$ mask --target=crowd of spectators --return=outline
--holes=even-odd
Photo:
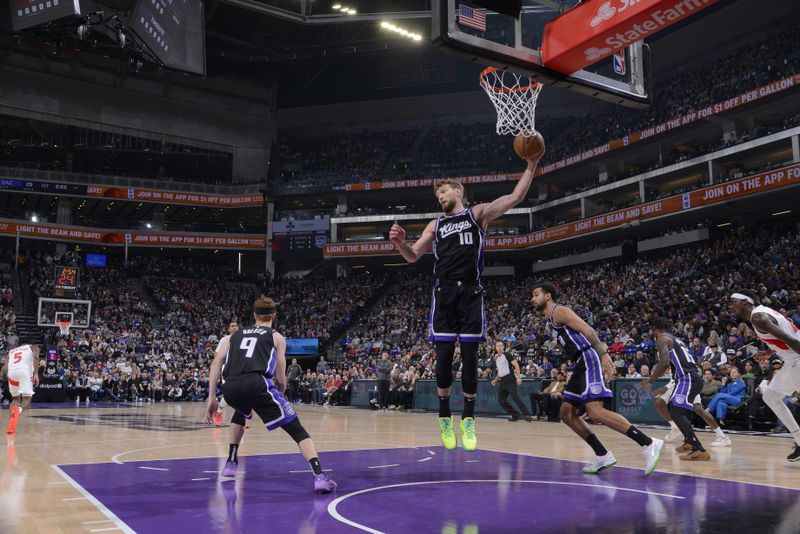
[[[60,360],[52,372],[63,379],[69,398],[76,401],[117,401],[146,402],[176,400],[203,401],[208,395],[208,368],[218,341],[232,319],[247,325],[252,316],[252,303],[260,290],[275,295],[280,308],[276,325],[287,338],[317,337],[323,345],[365,305],[368,297],[385,282],[384,276],[366,274],[345,279],[274,280],[266,288],[242,281],[225,280],[225,268],[187,258],[161,258],[132,259],[127,269],[119,267],[96,268],[81,266],[80,288],[73,298],[92,301],[92,316],[87,328],[73,327],[67,337],[54,337],[54,331],[48,332],[48,343],[58,344]],[[49,254],[33,253],[25,257],[25,268],[34,297],[53,296],[53,265],[60,261]],[[3,307],[3,320],[5,333],[6,312]],[[13,329],[3,338],[7,343]]]
[[[771,377],[781,362],[760,363],[752,358],[758,348],[753,330],[730,314],[726,304],[731,292],[742,287],[757,290],[760,301],[800,323],[800,226],[794,221],[769,226],[733,228],[716,240],[624,263],[603,263],[549,273],[562,291],[562,303],[572,306],[609,346],[618,377],[647,377],[656,361],[649,320],[656,315],[666,316],[707,373],[704,400],[720,420],[742,403],[738,376],[758,382]],[[94,306],[90,328],[72,330],[67,338],[49,338],[58,344],[61,357],[53,372],[64,380],[69,396],[77,402],[203,400],[208,394],[208,368],[218,341],[230,320],[249,321],[251,303],[261,288],[241,281],[207,280],[206,265],[164,258],[159,267],[141,277],[140,270],[83,268],[83,279],[78,297],[93,300]],[[433,345],[427,340],[431,274],[410,268],[387,275],[365,273],[341,279],[274,280],[267,289],[280,304],[276,326],[288,337],[317,337],[338,349],[330,362],[322,358],[313,368],[290,363],[288,396],[295,402],[329,405],[348,404],[354,379],[377,379],[388,383],[387,391],[373,401],[384,408],[410,407],[416,381],[435,378]],[[484,279],[488,340],[479,350],[479,378],[490,379],[495,375],[490,344],[501,339],[519,356],[522,376],[548,378],[557,383],[535,400],[534,413],[552,416],[560,386],[574,366],[547,325],[529,306],[533,277],[491,277]],[[46,254],[31,254],[24,261],[34,294],[48,294],[54,259]],[[767,411],[757,389],[747,394],[753,421]],[[7,345],[15,316],[4,305],[1,319]],[[453,378],[460,379],[461,361],[457,351]],[[150,260],[140,260],[139,268],[148,267]],[[794,409],[798,398],[786,398]]]
[[[699,361],[711,370],[715,379],[724,383],[734,367],[743,375],[760,379],[772,370],[767,363],[765,369],[753,359],[756,336],[746,324],[731,316],[726,304],[729,295],[737,288],[754,288],[759,294],[761,302],[778,310],[800,326],[800,225],[788,223],[770,228],[753,229],[741,228],[716,241],[691,248],[672,251],[664,257],[641,259],[627,265],[612,263],[588,266],[552,274],[560,287],[563,303],[570,305],[595,328],[600,338],[608,344],[620,377],[648,376],[655,362],[654,344],[648,321],[656,315],[664,315],[674,323],[676,334],[683,338]],[[422,378],[434,378],[434,356],[432,344],[428,340],[429,287],[433,280],[429,273],[403,274],[370,312],[350,326],[340,342],[349,367],[359,377],[375,377],[380,354],[387,351],[400,374],[412,369]],[[565,376],[575,364],[565,358],[557,341],[546,325],[527,305],[534,278],[486,278],[484,282],[488,340],[479,353],[480,377],[491,378],[493,364],[488,349],[495,340],[502,340],[520,355],[522,374],[527,377],[550,377],[554,368]],[[456,364],[454,371],[458,378],[459,368]]]
[[[393,131],[389,132],[366,131],[355,134],[338,133],[310,138],[286,138],[282,140],[280,153],[283,162],[291,162],[284,172],[284,185],[288,187],[328,185],[386,178],[378,174],[383,168],[393,178],[427,178],[464,173],[519,171],[519,161],[507,139],[496,135],[493,123],[431,127],[426,130]],[[552,117],[539,113],[536,128],[557,143],[550,143],[542,165],[549,164],[678,117],[798,72],[800,68],[800,57],[790,53],[800,41],[800,28],[789,26],[770,33],[761,40],[734,49],[723,57],[698,61],[655,83],[652,105],[643,111],[609,105],[598,105],[591,110],[591,120],[575,115]],[[706,146],[683,145],[662,156],[652,165],[661,166],[685,160],[698,155],[767,134],[777,126],[756,126],[751,130]],[[608,178],[613,181],[649,170],[636,168]],[[410,164],[386,167],[393,159],[412,160]],[[419,149],[409,158],[409,149],[416,136]],[[594,179],[576,190],[592,187]]]

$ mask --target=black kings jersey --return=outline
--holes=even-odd
[[[273,378],[277,362],[277,353],[273,341],[273,334],[274,330],[270,327],[256,325],[240,329],[230,337],[227,356],[223,366],[222,377],[226,378],[251,373],[259,373],[268,378]]]
[[[465,209],[460,212],[450,215],[443,215],[436,220],[433,250],[435,258],[434,273],[439,280],[444,280],[479,283],[483,268],[484,256],[483,250],[484,232],[478,223],[471,209]]]
[[[695,374],[699,372],[699,367],[683,342],[673,336],[668,335],[673,342],[673,347],[670,352],[670,361],[674,370],[674,379],[677,380],[689,374]]]
[[[556,325],[553,319],[553,314],[556,308],[561,305],[557,304],[553,307],[548,323],[555,334],[559,343],[563,348],[563,355],[564,359],[569,359],[577,364],[583,357],[585,351],[590,350],[595,352],[587,338],[582,334],[565,325]]]

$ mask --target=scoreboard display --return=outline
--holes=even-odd
[[[139,0],[131,15],[130,27],[145,43],[164,65],[179,70],[204,75],[206,70],[205,53],[204,4],[197,0]]]
[[[10,18],[11,31],[18,31],[35,26],[47,23],[58,19],[81,14],[80,4],[80,0],[10,0],[8,3],[10,11],[4,14]]]
[[[276,260],[282,261],[293,259],[322,259],[322,249],[327,241],[327,236],[326,232],[296,232],[288,234],[274,234],[271,244],[273,253]]]
[[[289,220],[275,221],[272,226],[273,230],[271,245],[274,258],[278,261],[301,259],[322,259],[322,250],[327,242],[330,225],[329,219],[310,219],[308,220]]]
[[[79,277],[79,268],[72,266],[56,266],[55,269],[54,290],[62,292],[73,292],[78,289]]]

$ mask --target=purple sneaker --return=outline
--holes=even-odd
[[[221,476],[229,478],[235,477],[236,475],[238,464],[234,462],[227,461],[221,473]]]
[[[338,485],[325,474],[323,474],[314,476],[314,490],[316,494],[326,494],[334,492]]]

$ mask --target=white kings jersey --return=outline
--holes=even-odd
[[[24,370],[33,373],[33,362],[34,356],[33,351],[29,345],[22,345],[9,351],[8,367],[9,371],[17,369]]]
[[[800,362],[800,355],[793,350],[785,343],[769,334],[761,332],[754,326],[755,332],[760,340],[768,345],[784,362],[787,367],[796,363]],[[762,313],[771,316],[777,323],[780,329],[790,336],[800,341],[800,330],[794,323],[778,312],[771,309],[765,306],[758,306],[753,309],[753,314]]]

